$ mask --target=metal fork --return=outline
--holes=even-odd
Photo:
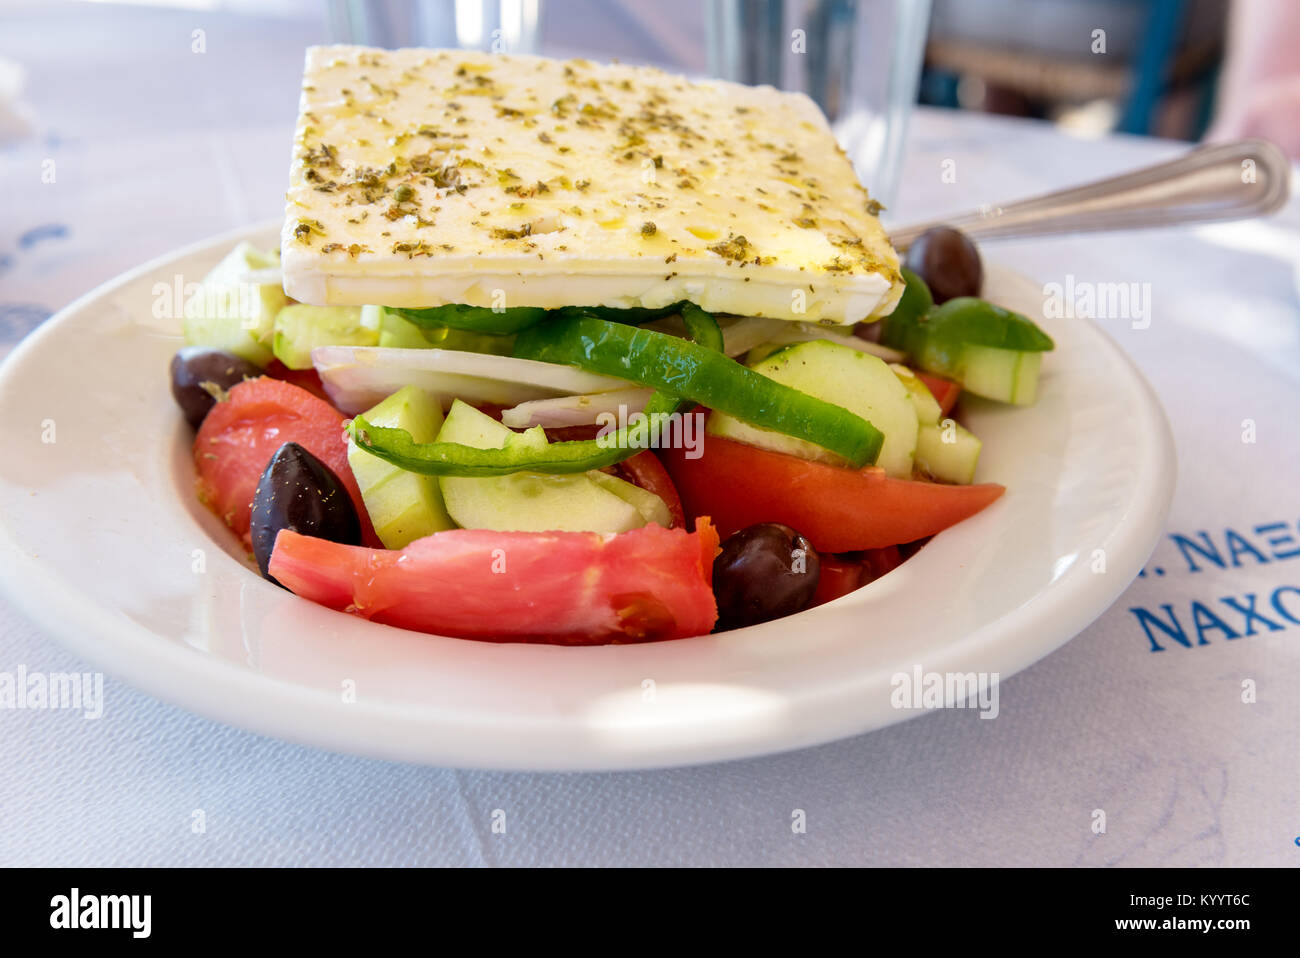
[[[974,239],[1006,238],[1168,226],[1199,222],[1241,219],[1269,214],[1281,208],[1289,198],[1291,169],[1287,158],[1276,146],[1264,140],[1252,139],[1201,147],[1171,161],[1102,180],[1024,200],[889,231],[895,248],[904,250],[922,233],[935,225],[958,227]]]

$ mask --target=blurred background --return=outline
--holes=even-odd
[[[1114,132],[1188,140],[1255,134],[1273,138],[1294,157],[1300,149],[1300,5],[1294,0],[135,0],[131,3],[0,0],[0,145],[36,135],[131,133],[164,126],[291,123],[301,47],[319,42],[472,47],[488,50],[623,60],[807,91],[823,106],[878,196],[892,195],[907,116],[913,104],[1046,120],[1079,137],[1097,137]],[[205,52],[212,85],[194,83],[193,54]]]
[[[54,103],[65,86],[76,83],[85,118],[116,124],[134,94],[163,95],[174,64],[191,53],[188,45],[163,41],[186,26],[222,34],[240,30],[237,99],[251,121],[290,115],[297,49],[310,43],[334,41],[379,45],[457,46],[658,64],[691,73],[706,73],[812,91],[829,111],[882,93],[869,89],[895,67],[896,95],[931,106],[1044,119],[1087,137],[1114,131],[1197,141],[1215,122],[1234,129],[1260,120],[1258,99],[1293,94],[1278,130],[1299,125],[1300,102],[1294,89],[1300,72],[1300,5],[1292,0],[135,0],[131,3],[0,0],[0,137],[12,139],[41,125],[43,101]],[[112,48],[112,76],[83,70]],[[804,30],[804,51],[790,50],[796,29]]]

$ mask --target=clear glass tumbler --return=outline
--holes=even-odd
[[[415,47],[475,49],[495,52],[536,53],[540,0],[330,0],[328,11],[329,32],[333,41],[388,48]]]
[[[748,84],[764,84],[808,94],[826,112],[836,133],[872,196],[888,206],[897,188],[907,121],[917,92],[930,13],[930,0],[708,0],[707,17],[709,71],[715,76]]]

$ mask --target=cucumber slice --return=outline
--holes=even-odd
[[[812,341],[789,346],[750,367],[774,380],[815,397],[843,407],[871,423],[884,434],[884,442],[876,462],[889,476],[910,477],[918,430],[918,417],[907,389],[887,363],[875,356],[825,341]],[[807,459],[844,464],[839,456],[815,444],[756,427],[716,411],[709,416],[708,433]]]
[[[753,368],[759,363],[784,349],[788,348],[788,344],[781,344],[768,342],[754,347],[747,351],[743,359],[743,364]]]
[[[462,527],[510,531],[584,531],[618,533],[645,526],[647,519],[629,497],[610,491],[611,484],[623,481],[603,474],[549,475],[522,472],[494,478],[443,477],[438,480],[449,515]],[[460,400],[455,400],[436,439],[482,449],[503,447],[512,430]],[[536,434],[541,444],[546,442],[539,429]]]
[[[183,310],[182,328],[187,344],[214,347],[234,353],[260,366],[266,366],[273,358],[269,344],[276,314],[285,306],[287,299],[280,284],[259,284],[246,279],[251,272],[279,267],[278,258],[243,242],[226,255],[203,280],[198,291],[187,300]]]
[[[917,469],[936,479],[961,484],[972,483],[982,445],[981,441],[968,431],[951,419],[946,419],[941,423],[925,425],[919,429],[915,462]]]
[[[612,493],[635,507],[647,524],[653,523],[666,527],[671,527],[672,518],[667,505],[659,496],[634,484],[607,473],[592,471],[586,475],[602,489]]]
[[[348,438],[348,461],[359,486],[366,509],[381,541],[388,549],[400,549],[416,539],[454,527],[443,501],[437,478],[406,471],[360,449]],[[367,420],[375,425],[405,429],[418,442],[434,442],[443,424],[443,415],[436,398],[414,387],[408,385],[365,413]]]
[[[314,306],[303,304],[293,304],[283,308],[275,317],[273,347],[274,356],[290,369],[312,369],[311,350],[318,346],[377,346],[380,334],[377,327],[362,325],[362,307],[350,306]]]
[[[1030,405],[1035,402],[1038,379],[1041,366],[1042,353],[968,345],[962,350],[960,380],[964,388],[975,395],[1018,405]]]
[[[917,415],[920,426],[938,424],[942,411],[940,405],[928,387],[908,367],[897,364],[891,364],[891,368],[906,388]]]

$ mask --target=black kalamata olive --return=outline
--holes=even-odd
[[[719,610],[718,631],[746,626],[796,613],[807,607],[817,589],[820,570],[819,556],[807,538],[787,526],[775,523],[759,523],[740,530],[727,539],[713,565],[713,587]]]
[[[361,526],[355,506],[346,488],[332,470],[305,448],[295,442],[285,442],[273,455],[260,479],[252,501],[250,530],[253,552],[262,575],[272,582],[276,581],[269,573],[269,563],[277,534],[284,529],[348,545],[361,545]]]
[[[261,376],[263,371],[248,360],[229,352],[207,347],[190,346],[183,348],[173,356],[170,366],[172,394],[190,425],[197,428],[216,402],[213,392],[229,389],[245,379]]]
[[[980,255],[973,242],[962,231],[949,227],[935,227],[926,231],[912,243],[907,252],[905,265],[921,277],[928,287],[936,305],[958,297],[979,296],[982,288],[983,273]]]

